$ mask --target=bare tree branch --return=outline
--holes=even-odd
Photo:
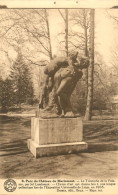
[[[65,23],[66,21],[66,19],[60,10],[59,8],[58,10],[59,12],[64,21]]]

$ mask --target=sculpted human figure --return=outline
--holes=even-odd
[[[45,67],[44,72],[44,84],[42,88],[42,91],[39,104],[39,108],[44,108],[44,102],[43,102],[45,98],[46,94],[47,89],[50,93],[51,92],[53,87],[54,81],[54,76],[57,71],[62,67],[66,67],[70,64],[68,64],[68,59],[65,57],[56,57]]]
[[[45,91],[46,85],[47,85],[51,92],[53,97],[54,103],[56,103],[58,112],[58,114],[61,114],[61,116],[74,116],[71,105],[70,98],[73,91],[79,79],[81,79],[82,75],[83,75],[82,70],[83,68],[87,68],[89,66],[89,62],[88,58],[84,57],[82,57],[76,58],[78,57],[78,53],[77,53],[69,55],[69,58],[56,58],[47,66],[45,70],[46,78],[45,87],[44,85],[42,96],[41,103],[40,101],[39,107],[42,107],[43,103],[43,99],[45,95]]]

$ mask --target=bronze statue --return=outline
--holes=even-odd
[[[53,104],[56,104],[57,109],[57,113],[62,116],[74,116],[71,105],[70,100],[71,95],[79,79],[81,79],[83,74],[82,71],[82,69],[87,68],[89,65],[89,61],[87,57],[78,57],[78,53],[73,53],[75,54],[71,54],[68,58],[56,58],[49,63],[49,65],[47,65],[44,72],[45,74],[45,80],[43,88],[42,93],[41,99],[39,104],[39,108],[43,108],[43,100],[45,96],[47,87],[52,95],[52,97],[53,101],[52,101],[50,106],[54,107],[53,106]]]

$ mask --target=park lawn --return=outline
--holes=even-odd
[[[94,117],[92,121],[86,122],[84,120],[84,139],[88,144],[88,149],[86,152],[74,154],[54,156],[50,157],[46,157],[35,159],[32,154],[28,151],[27,146],[27,141],[30,137],[30,117],[13,117],[1,116],[0,119],[1,124],[0,131],[0,154],[1,158],[0,163],[1,168],[0,171],[0,178],[62,178],[67,178],[65,179],[74,178],[74,179],[81,178],[116,178],[118,175],[118,142],[117,144],[118,136],[118,120],[112,119],[114,118],[108,120],[103,117]]]

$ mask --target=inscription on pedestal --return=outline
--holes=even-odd
[[[36,143],[40,145],[51,144],[64,143],[68,143],[82,141],[82,131],[83,129],[82,124],[82,120],[77,118],[63,118],[45,119],[41,119],[33,117],[31,121],[31,137]]]
[[[28,147],[29,149],[36,158],[38,157],[56,155],[61,154],[65,154],[79,152],[83,151],[87,149],[87,143],[83,142],[83,126],[81,118],[58,118],[44,119],[33,117],[31,120],[31,139],[28,140]]]

